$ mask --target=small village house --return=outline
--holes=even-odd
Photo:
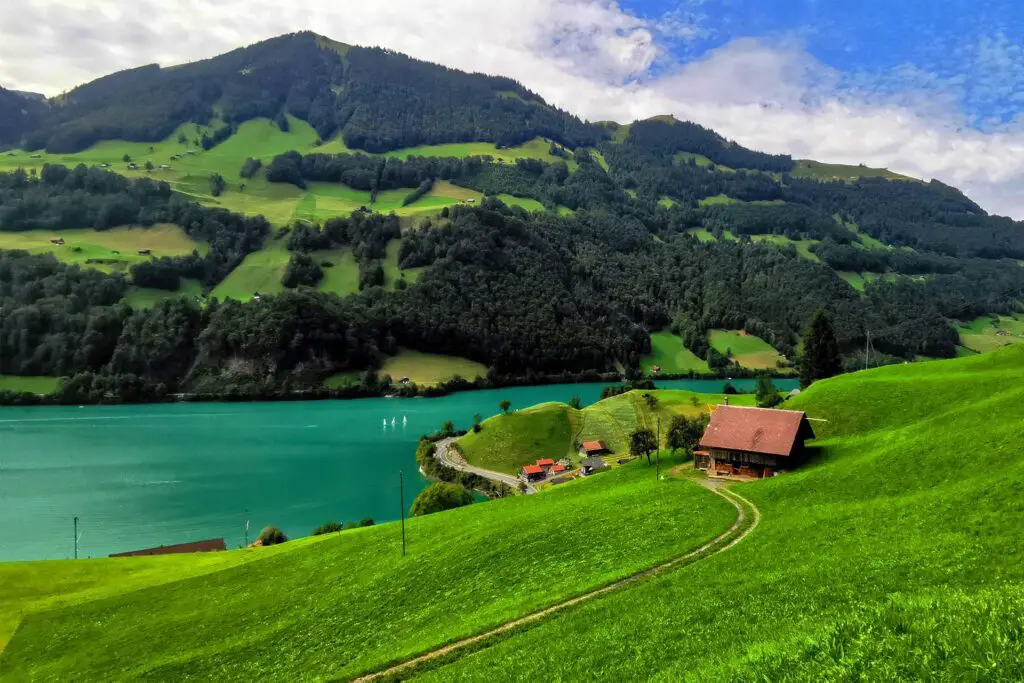
[[[602,459],[598,457],[586,457],[581,463],[580,469],[583,476],[588,476],[609,468],[609,465]]]
[[[109,557],[148,556],[157,555],[225,551],[226,545],[224,538],[217,538],[207,540],[145,549],[112,554]]]
[[[50,240],[51,243],[55,245],[63,245],[65,244],[65,240],[61,237],[57,237]]]
[[[538,459],[535,464],[543,470],[546,474],[555,466],[555,462],[552,458]]]
[[[694,454],[696,467],[714,475],[739,476],[759,478],[772,475],[777,471],[799,465],[805,458],[805,441],[816,437],[804,412],[796,411],[721,405],[716,407],[709,424]]]
[[[581,446],[580,453],[586,457],[595,457],[611,453],[612,452],[603,441],[597,440],[592,441],[584,441]]]
[[[138,255],[151,255],[151,250],[147,248],[143,248],[137,250]]]
[[[556,464],[549,470],[553,474],[565,473],[567,469],[565,465],[560,464]]]
[[[545,474],[544,469],[537,465],[527,465],[522,468],[520,477],[525,481],[530,482],[537,481],[544,478]]]

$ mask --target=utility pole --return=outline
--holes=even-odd
[[[74,545],[74,559],[78,560],[78,523],[79,519],[76,515],[73,519]]]
[[[404,521],[405,517],[404,500],[404,483],[402,470],[399,474],[400,484],[400,495],[401,517],[402,541],[402,555],[405,556],[406,552],[406,540],[405,525]]]
[[[660,448],[661,444],[660,437],[660,431],[661,421],[659,416],[657,420],[657,429],[656,452],[656,459],[657,463],[656,470],[656,480],[660,482]]]

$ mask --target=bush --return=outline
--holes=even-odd
[[[311,535],[316,536],[342,531],[344,527],[341,523],[334,521],[330,521],[318,526]]]
[[[413,503],[411,510],[413,516],[422,516],[471,504],[473,500],[471,492],[460,485],[447,483],[434,483],[419,494]]]
[[[262,530],[257,540],[260,541],[263,546],[275,545],[287,542],[288,538],[282,531],[277,528],[272,526],[268,526]]]

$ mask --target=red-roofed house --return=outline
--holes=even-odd
[[[787,469],[801,463],[805,455],[804,440],[816,438],[804,412],[795,411],[720,405],[715,410],[699,445],[700,450],[695,452],[695,466],[714,474],[756,477],[771,476],[778,469]]]
[[[603,441],[596,440],[598,441],[585,441],[582,443],[581,450],[582,454],[587,457],[593,457],[603,455],[611,452]]]
[[[567,468],[561,464],[555,464],[551,469],[551,473],[560,473],[565,472]]]
[[[540,467],[546,472],[550,470],[555,464],[554,460],[550,458],[543,459],[536,460],[536,466]]]
[[[533,481],[544,478],[545,472],[543,468],[537,465],[525,465],[521,471],[521,477],[526,481]]]

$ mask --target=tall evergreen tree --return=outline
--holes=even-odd
[[[824,310],[819,310],[808,326],[803,336],[803,351],[799,363],[801,386],[805,388],[811,385],[815,381],[828,378],[841,373],[842,363],[839,347],[831,321]]]

